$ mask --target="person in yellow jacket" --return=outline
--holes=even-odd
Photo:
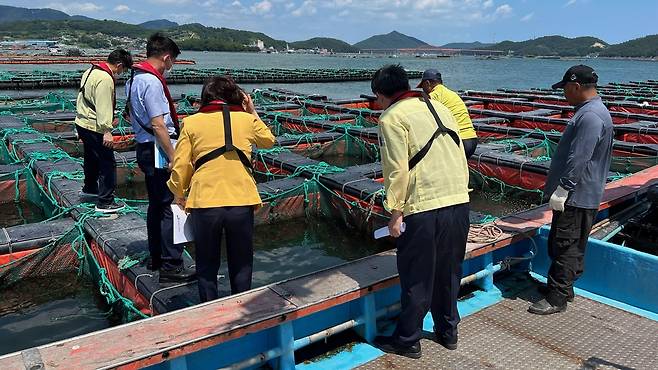
[[[251,161],[252,146],[269,149],[274,145],[275,139],[268,127],[261,121],[248,94],[244,93],[230,77],[221,76],[212,79],[203,86],[200,112],[183,119],[183,125],[175,151],[171,177],[167,184],[174,196],[177,204],[189,210],[196,251],[196,266],[199,293],[202,302],[218,299],[217,276],[220,265],[220,249],[222,234],[226,234],[228,268],[232,295],[251,289],[253,246],[254,208],[262,203],[252,174]]]
[[[401,311],[393,336],[375,338],[375,345],[383,351],[413,358],[421,358],[420,341],[424,316],[431,310],[437,342],[448,349],[457,349],[457,327],[460,317],[456,307],[469,226],[469,173],[462,142],[457,134],[458,126],[452,114],[444,105],[410,89],[407,73],[400,65],[388,65],[376,72],[371,83],[377,101],[385,110],[379,119],[380,135],[380,147],[386,197],[383,206],[392,213],[388,226],[390,235],[397,239],[397,264],[401,288]],[[402,232],[403,220],[407,228]]]
[[[433,99],[439,102],[448,108],[454,117],[459,127],[459,135],[463,141],[466,157],[470,158],[474,153],[478,144],[477,135],[465,104],[458,94],[444,86],[441,73],[434,69],[427,69],[423,74],[421,81],[416,88],[420,88]]]
[[[89,198],[96,197],[96,211],[106,213],[113,213],[125,207],[116,203],[114,199],[114,192],[116,185],[116,165],[113,148],[113,138],[112,134],[115,106],[115,83],[116,77],[132,67],[132,58],[130,53],[122,49],[117,49],[110,53],[105,63],[95,64],[83,73],[76,103],[76,130],[83,143],[84,155],[84,185],[80,193],[83,198]]]

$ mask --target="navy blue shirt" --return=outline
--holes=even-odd
[[[560,140],[555,154],[553,155],[547,181],[544,190],[545,197],[550,197],[559,185],[569,191],[569,196],[565,205],[588,209],[598,209],[603,193],[608,173],[610,167],[613,141],[613,123],[609,112],[599,96],[597,96],[575,107],[576,112],[567,125]]]

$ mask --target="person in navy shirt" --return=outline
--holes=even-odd
[[[548,241],[548,252],[552,261],[548,274],[548,285],[541,289],[546,298],[535,303],[529,309],[530,313],[544,315],[565,311],[568,303],[574,296],[573,285],[575,281],[584,271],[584,259],[587,242],[603,193],[610,166],[613,141],[613,122],[608,110],[597,93],[596,86],[599,78],[592,68],[584,65],[570,67],[561,81],[553,85],[553,89],[563,88],[565,97],[570,104],[575,106],[575,113],[566,126],[552,160],[547,181],[544,190],[545,196],[550,196],[549,207],[554,211]]]

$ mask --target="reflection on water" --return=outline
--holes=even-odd
[[[375,241],[367,236],[342,226],[339,222],[331,219],[298,219],[269,225],[256,226],[254,236],[254,260],[253,287],[261,286],[306,274],[381,252],[393,248],[393,244]],[[220,284],[222,291],[228,291],[228,281],[225,245],[222,244],[222,265],[220,269]],[[194,258],[194,246],[187,249]]]
[[[115,190],[115,196],[119,198],[129,199],[136,200],[144,200],[148,199],[148,195],[145,182],[140,182],[135,181],[129,182],[117,186]]]
[[[316,159],[325,162],[331,165],[343,168],[359,165],[371,163],[375,160],[369,158],[365,156],[359,156],[344,154],[333,154],[331,155],[324,155]]]
[[[532,198],[521,196],[518,197],[504,196],[499,193],[476,190],[469,193],[470,199],[470,207],[472,211],[491,215],[497,217],[501,217],[527,210],[536,206],[537,204],[532,202],[538,200],[538,196]]]
[[[74,273],[51,275],[46,278],[26,278],[1,292],[0,309],[0,341],[0,355],[80,335],[120,324],[120,319],[108,315],[109,309],[103,302],[97,288],[90,282]]]
[[[28,201],[21,201],[16,203],[12,202],[10,203],[0,204],[0,227],[4,228],[22,224],[32,223],[41,221],[45,219],[44,211],[36,205]]]

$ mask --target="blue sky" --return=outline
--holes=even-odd
[[[498,42],[505,40],[518,41],[541,36],[559,34],[572,37],[587,35],[599,37],[608,42],[615,43],[658,32],[655,22],[658,15],[658,1],[652,0],[395,0],[138,0],[29,0],[0,0],[0,4],[35,8],[48,7],[64,11],[70,14],[80,14],[100,19],[114,19],[132,23],[161,18],[165,18],[181,23],[197,22],[210,26],[218,26],[263,32],[275,38],[294,41],[317,36],[334,37],[353,43],[375,34],[396,30],[435,45],[458,41]]]

